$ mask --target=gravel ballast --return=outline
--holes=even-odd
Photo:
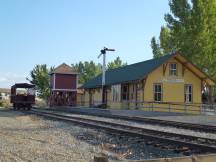
[[[201,132],[196,131],[187,129],[172,127],[174,126],[164,126],[153,124],[142,123],[131,121],[124,120],[118,119],[109,118],[105,117],[100,117],[96,116],[86,115],[72,114],[60,112],[53,112],[56,113],[73,117],[79,117],[88,119],[92,119],[101,121],[105,121],[109,122],[122,124],[125,125],[129,125],[131,126],[143,128],[152,130],[156,130],[164,132],[176,133],[181,134],[194,136],[203,138],[216,139],[216,135],[215,133]]]
[[[76,133],[80,132],[82,128],[78,127],[74,127],[66,125],[62,122],[58,122],[49,120],[45,120],[35,117],[36,116],[25,115],[19,112],[9,111],[0,111],[0,156],[1,154],[0,161],[57,161],[72,161],[70,160],[83,162],[84,161],[90,161],[93,155],[101,151],[101,149],[97,146],[92,146],[85,142],[76,139],[70,132]]]
[[[50,161],[54,162],[71,161],[78,162],[91,161],[94,155],[102,152],[108,154],[110,161],[118,161],[128,159],[135,160],[165,157],[182,156],[182,154],[173,152],[173,150],[164,150],[147,144],[148,141],[144,141],[144,139],[129,137],[122,135],[113,134],[100,130],[96,130],[88,128],[83,128],[74,124],[40,118],[34,115],[27,115],[17,111],[10,111],[0,110],[0,157],[0,161],[33,161],[37,162],[42,161]]]

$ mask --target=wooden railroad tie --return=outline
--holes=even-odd
[[[103,153],[100,153],[94,156],[94,162],[108,162],[108,156],[107,155]]]

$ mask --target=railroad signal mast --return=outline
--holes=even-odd
[[[111,49],[104,47],[101,51],[100,55],[97,57],[100,58],[102,54],[103,56],[103,60],[102,75],[102,105],[105,105],[106,104],[105,97],[106,99],[105,88],[105,81],[106,77],[105,79],[106,65],[106,52],[109,51],[115,51],[115,49]]]

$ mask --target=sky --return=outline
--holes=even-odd
[[[102,59],[98,59],[97,57],[103,47],[113,48],[117,50],[107,54],[107,62],[114,60],[118,55],[125,62],[130,64],[146,60],[152,58],[152,51],[150,45],[151,38],[154,36],[159,36],[161,26],[166,24],[164,20],[164,14],[169,12],[168,0],[5,0],[7,1],[0,0],[0,78],[0,87],[7,88],[17,82],[26,82],[26,78],[29,74],[36,64],[46,64],[49,66],[57,66],[64,62],[68,64],[76,63],[80,61],[88,61],[92,60],[96,62],[102,62]]]

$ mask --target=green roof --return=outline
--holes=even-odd
[[[109,70],[106,71],[105,83],[106,87],[108,85],[120,84],[121,83],[134,81],[143,79],[144,78],[150,73],[163,64],[168,60],[173,57],[176,53],[176,52],[169,54],[161,57],[133,64],[122,67]],[[96,77],[85,83],[85,84],[81,87],[86,89],[90,88],[101,87],[102,81],[102,76],[101,74]]]

